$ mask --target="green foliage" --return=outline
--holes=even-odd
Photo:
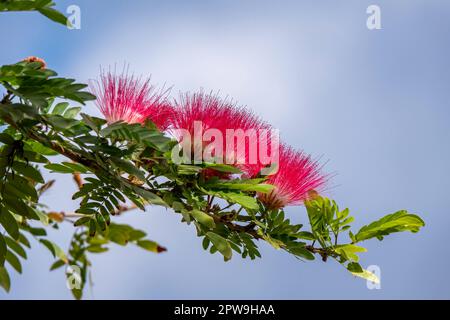
[[[43,169],[62,174],[83,174],[85,182],[72,198],[81,200],[74,226],[82,228],[75,235],[67,257],[59,247],[48,239],[39,239],[57,259],[52,269],[72,263],[82,270],[81,277],[84,286],[90,263],[86,254],[106,252],[109,241],[123,246],[130,242],[148,251],[157,252],[164,251],[156,242],[141,238],[144,233],[111,223],[111,217],[122,212],[129,202],[142,210],[148,204],[169,207],[181,214],[183,222],[195,225],[198,235],[203,238],[203,247],[213,253],[219,252],[226,261],[231,259],[233,250],[245,258],[254,259],[261,256],[255,241],[263,240],[276,249],[282,249],[300,259],[313,260],[317,254],[325,261],[330,257],[342,264],[354,275],[372,279],[372,275],[360,267],[358,254],[367,251],[354,243],[375,237],[380,238],[393,232],[408,231],[416,232],[424,224],[421,219],[404,211],[391,215],[362,228],[354,236],[349,229],[353,220],[348,209],[340,210],[335,201],[318,196],[305,202],[311,230],[303,230],[303,225],[292,224],[282,210],[268,210],[257,200],[256,193],[271,192],[272,188],[262,179],[245,179],[223,180],[216,178],[205,181],[201,173],[205,169],[231,173],[237,172],[228,166],[206,163],[195,165],[177,165],[172,162],[169,148],[175,144],[149,123],[142,125],[119,122],[108,125],[104,120],[83,114],[78,119],[79,107],[70,107],[70,102],[53,103],[55,97],[68,98],[83,103],[92,97],[82,92],[83,84],[67,90],[67,81],[61,79],[59,90],[53,90],[52,76],[43,77],[36,64],[20,62],[16,66],[2,67],[3,85],[23,103],[1,103],[0,116],[10,127],[0,135],[2,157],[0,169],[2,173],[2,198],[0,223],[11,238],[4,238],[9,248],[20,256],[23,252],[15,248],[10,239],[19,239],[19,223],[34,220],[48,225],[38,203],[39,194],[36,187],[45,184],[38,166],[31,163],[43,163]],[[39,81],[39,99],[34,90],[23,90],[23,72],[30,69],[36,70]],[[12,254],[2,250],[2,261],[6,261],[17,270],[21,268]],[[71,160],[53,164],[45,157],[60,153]],[[338,236],[347,231],[352,243],[338,243]],[[82,288],[73,291],[75,297],[82,297]],[[222,206],[215,202],[219,197],[226,204]],[[313,247],[316,242],[321,247]],[[166,178],[162,183],[160,177]]]
[[[224,257],[224,261],[230,260],[232,256],[232,252],[230,244],[226,239],[219,235],[213,232],[207,232],[206,236],[212,244],[214,249],[212,250],[216,250],[220,252]]]
[[[0,0],[0,11],[37,11],[51,20],[64,25],[68,24],[67,18],[61,13],[53,8],[56,4],[50,0]]]
[[[11,284],[10,279],[8,272],[5,267],[0,267],[0,286],[7,292],[9,292]]]
[[[131,226],[113,223],[114,216],[135,208],[144,210],[149,206],[157,205],[170,209],[180,216],[182,222],[194,226],[198,236],[202,238],[202,247],[213,254],[218,253],[227,261],[231,259],[234,251],[243,258],[255,259],[261,256],[257,243],[266,243],[276,249],[285,251],[299,259],[312,260],[319,256],[323,261],[334,259],[355,276],[377,281],[373,274],[363,269],[359,263],[359,254],[366,251],[358,242],[374,238],[380,239],[392,233],[406,231],[417,232],[425,224],[418,216],[402,211],[386,216],[352,233],[351,224],[354,220],[347,209],[341,210],[335,201],[313,194],[305,203],[308,228],[291,222],[282,209],[276,210],[265,207],[258,199],[258,193],[268,193],[274,188],[263,179],[204,179],[204,169],[239,175],[240,171],[228,165],[212,163],[202,163],[193,165],[177,164],[172,161],[171,149],[177,143],[162,133],[150,121],[143,125],[120,122],[109,124],[104,120],[81,113],[82,107],[73,103],[83,104],[96,98],[85,90],[86,85],[76,83],[74,79],[59,78],[54,71],[44,68],[38,62],[19,62],[0,67],[0,82],[6,93],[0,103],[0,123],[7,126],[0,136],[0,285],[8,292],[10,288],[9,268],[22,273],[22,260],[26,259],[30,243],[25,235],[30,236],[45,247],[56,260],[49,269],[65,268],[68,281],[78,281],[79,285],[71,290],[75,298],[80,299],[89,279],[91,254],[99,254],[110,250],[111,244],[126,246],[130,244],[153,253],[160,253],[167,250],[155,241],[146,238],[146,233]],[[42,172],[73,175],[80,188],[71,198],[80,202],[75,213],[53,212],[40,202],[41,195],[53,185],[53,181],[45,181]],[[0,1],[0,11],[23,10],[36,10],[52,19],[62,23],[64,19],[55,12],[51,1]],[[58,229],[59,223],[73,223],[75,230],[67,253],[47,236],[46,228]],[[52,159],[56,154],[65,157],[64,161]],[[75,270],[81,272],[74,278]]]
[[[109,250],[109,246],[113,243],[122,246],[132,244],[145,250],[155,253],[160,253],[167,250],[154,241],[145,239],[146,235],[144,231],[136,229],[128,225],[111,223],[108,229],[102,232],[97,233],[93,236],[89,235],[89,228],[78,228],[71,241],[67,256],[61,249],[54,244],[47,241],[45,245],[52,251],[57,259],[50,268],[50,270],[56,270],[66,266],[66,275],[68,279],[74,275],[69,271],[75,267],[80,271],[79,279],[76,281],[80,281],[79,286],[72,289],[72,293],[76,299],[82,299],[83,290],[87,283],[91,264],[88,254],[97,254],[105,252]]]
[[[406,210],[402,210],[395,213],[386,216],[368,225],[361,228],[352,238],[354,242],[358,242],[372,238],[376,238],[382,240],[384,236],[397,232],[410,231],[414,233],[418,232],[425,224],[423,220],[418,216],[413,214],[409,214]]]
[[[354,221],[354,218],[349,216],[349,212],[348,208],[340,211],[336,202],[319,196],[305,202],[312,230],[313,238],[322,246],[321,254],[324,261],[329,256],[335,259],[346,267],[353,275],[367,279],[376,282],[378,281],[373,274],[365,270],[358,264],[359,258],[358,253],[368,251],[364,248],[355,244],[361,241],[376,238],[382,240],[384,236],[392,233],[405,231],[418,232],[425,224],[421,218],[404,210],[386,216],[368,225],[363,227],[354,235],[350,229],[350,223]],[[338,244],[338,235],[344,231],[348,231],[348,236],[351,240],[351,243],[345,244]]]

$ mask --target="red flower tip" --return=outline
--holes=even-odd
[[[41,58],[34,56],[30,56],[22,60],[25,62],[29,62],[30,63],[35,62],[39,62],[41,65],[41,69],[46,69],[47,65],[45,61]]]
[[[90,91],[97,96],[96,104],[105,117],[109,124],[119,121],[123,121],[129,123],[143,123],[148,119],[152,121],[161,130],[165,130],[168,125],[168,119],[172,108],[167,99],[167,91],[158,90],[150,84],[150,79],[142,80],[126,73],[119,74],[109,72],[101,74],[100,81],[95,81],[90,83]]]
[[[278,209],[290,205],[297,205],[308,199],[312,198],[318,194],[316,190],[323,188],[327,180],[326,176],[321,173],[318,162],[311,159],[311,157],[286,145],[280,145],[279,152],[278,171],[267,179],[267,183],[274,185],[274,189],[270,192],[265,194],[261,193],[258,196],[261,202],[271,209]]]

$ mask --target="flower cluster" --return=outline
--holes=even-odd
[[[271,192],[258,194],[260,201],[269,208],[276,209],[301,203],[317,190],[321,189],[326,184],[326,176],[322,174],[318,163],[309,156],[284,144],[278,145],[278,141],[273,139],[273,128],[250,111],[216,95],[202,92],[182,94],[171,102],[167,99],[167,93],[150,85],[149,79],[143,80],[124,74],[119,75],[109,72],[101,75],[100,80],[91,84],[91,92],[97,96],[97,106],[110,124],[119,121],[131,123],[143,123],[149,119],[161,130],[173,135],[180,142],[185,138],[180,132],[188,133],[191,137],[209,131],[209,141],[192,144],[192,152],[205,152],[210,146],[207,142],[213,141],[215,147],[208,151],[214,158],[222,163],[230,164],[240,169],[245,178],[255,178],[267,174],[266,182],[274,186]],[[214,176],[224,179],[231,179],[230,175],[207,169],[203,173],[206,178]],[[271,164],[261,160],[259,156],[262,152],[271,159]],[[242,137],[243,147],[236,143],[242,131],[246,134]],[[268,166],[275,166],[267,173],[263,173]],[[249,151],[255,145],[253,153]]]
[[[293,205],[298,204],[309,198],[313,191],[321,188],[326,183],[326,177],[320,172],[320,168],[317,161],[312,160],[310,156],[296,150],[289,146],[281,145],[279,151],[279,160],[277,173],[269,176],[267,182],[276,187],[269,193],[262,193],[258,195],[259,199],[267,206],[274,209],[281,208],[287,205]]]
[[[174,101],[174,106],[173,113],[170,119],[171,125],[171,132],[180,142],[184,137],[179,133],[187,133],[189,137],[194,137],[201,134],[205,139],[194,139],[193,148],[193,153],[204,153],[212,139],[216,148],[211,148],[210,152],[212,157],[217,162],[229,164],[236,166],[242,169],[249,168],[251,162],[249,158],[252,141],[245,137],[239,142],[239,132],[242,136],[248,133],[253,134],[255,142],[259,141],[257,134],[263,130],[270,130],[270,126],[264,122],[250,111],[226,99],[222,99],[216,95],[212,94],[207,94],[202,91],[191,94],[181,94],[179,98]],[[228,176],[210,170],[206,170],[205,175],[215,175],[222,177]],[[259,158],[255,157],[254,165],[259,166]],[[257,152],[260,144],[256,142],[254,150]]]
[[[143,80],[129,75],[125,73],[118,75],[114,73],[109,72],[101,74],[100,81],[94,81],[90,83],[90,88],[92,93],[97,96],[96,104],[105,117],[109,124],[119,121],[123,121],[129,123],[142,123],[149,119],[161,130],[167,129],[169,125],[169,118],[172,113],[172,108],[167,98],[167,91],[157,90],[154,86],[150,85],[150,79]]]

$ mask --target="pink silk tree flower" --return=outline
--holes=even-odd
[[[167,99],[167,91],[158,90],[150,84],[150,79],[143,80],[129,75],[125,72],[119,75],[115,73],[107,72],[103,72],[100,76],[100,81],[95,81],[90,83],[90,89],[91,93],[97,96],[96,105],[103,114],[108,123],[113,123],[119,121],[123,121],[129,123],[143,123],[148,119],[152,121],[160,130],[166,130],[169,123],[168,119],[172,112],[170,104]]]
[[[320,172],[320,167],[317,161],[312,160],[311,157],[286,145],[280,145],[278,166],[278,170],[275,174],[269,175],[267,183],[274,185],[274,189],[268,193],[261,193],[257,196],[263,204],[270,209],[277,209],[282,208],[288,205],[296,205],[300,204],[305,200],[309,199],[310,195],[315,194],[316,190],[323,188],[328,178]]]
[[[202,122],[202,130],[213,129],[217,129],[223,132],[225,136],[225,129],[258,129],[266,125],[256,116],[251,112],[245,108],[237,106],[235,103],[226,99],[222,99],[217,95],[211,93],[208,94],[201,91],[197,93],[185,93],[180,95],[179,99],[175,101],[174,105],[173,114],[171,118],[171,128],[186,129],[193,134],[195,121]]]
[[[219,98],[216,94],[206,94],[202,91],[193,94],[186,93],[181,95],[179,99],[175,101],[172,115],[170,121],[170,131],[180,142],[186,138],[183,135],[189,134],[191,150],[197,160],[195,154],[199,154],[204,161],[203,155],[206,149],[211,147],[212,142],[215,146],[211,152],[211,156],[222,163],[240,167],[246,163],[251,152],[250,148],[255,148],[255,141],[258,149],[257,136],[250,139],[244,136],[249,132],[256,133],[263,129],[267,130],[271,128],[251,112],[243,107],[239,107],[231,101]],[[204,170],[205,177],[217,176],[225,179],[227,175],[217,173],[213,170]]]

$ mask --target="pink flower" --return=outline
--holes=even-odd
[[[308,199],[310,195],[315,193],[315,190],[321,189],[326,183],[327,177],[320,172],[320,168],[318,162],[311,159],[311,157],[286,145],[280,145],[279,153],[278,170],[275,174],[269,176],[267,183],[274,185],[274,189],[270,192],[266,194],[260,193],[257,198],[269,208],[276,209],[291,205],[297,205]]]
[[[119,121],[123,121],[129,123],[144,123],[146,119],[151,120],[161,130],[165,130],[168,125],[168,118],[171,113],[171,107],[166,97],[167,91],[156,90],[150,83],[150,79],[143,80],[130,76],[126,73],[119,74],[109,72],[101,74],[100,81],[91,82],[90,88],[92,93],[97,96],[96,104],[105,117],[109,124]]]
[[[257,135],[261,129],[270,130],[271,127],[245,108],[236,106],[236,104],[228,100],[219,98],[217,95],[207,94],[201,91],[198,93],[181,95],[179,99],[175,101],[171,121],[170,130],[176,138],[180,141],[184,139],[179,132],[181,129],[189,134],[192,140],[192,152],[202,154],[211,142],[216,142],[219,150],[212,150],[211,155],[221,160],[221,162],[241,168],[248,164],[250,159],[249,154],[249,148],[254,147],[259,148],[258,135],[250,141],[248,137],[241,140],[240,148],[238,139],[234,135],[239,129],[241,133],[255,132]],[[220,174],[215,175],[208,170],[204,171],[208,171],[205,175],[209,177],[210,175],[225,178],[226,175]],[[200,132],[201,141],[195,140],[198,136],[197,132]],[[202,139],[209,134],[214,137],[206,138],[207,142]],[[220,135],[221,140],[216,141],[216,134]]]
[[[189,130],[193,135],[194,129],[194,121],[202,122],[202,130],[213,129],[218,129],[225,135],[225,129],[235,129],[239,128],[244,130],[251,129],[258,129],[263,126],[267,126],[256,116],[251,112],[245,108],[236,106],[236,104],[231,101],[224,99],[212,94],[207,94],[202,91],[193,94],[189,93],[181,94],[178,100],[175,101],[171,123],[173,128]]]

